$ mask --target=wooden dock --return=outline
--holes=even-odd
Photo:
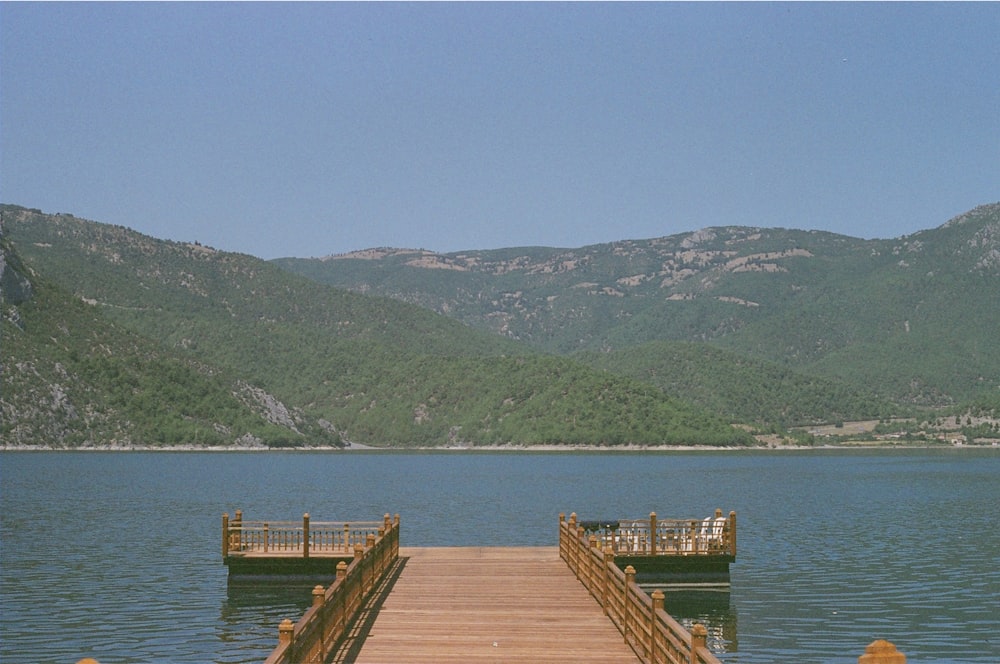
[[[696,560],[735,552],[735,514],[728,527],[720,525],[721,540],[705,539],[696,519],[674,525],[655,519],[601,524],[588,534],[573,513],[569,520],[559,514],[559,547],[400,547],[400,518],[385,514],[381,522],[317,523],[304,514],[302,522],[246,521],[240,511],[232,522],[223,514],[222,553],[231,577],[263,578],[268,576],[328,574],[330,586],[317,585],[312,591],[313,605],[295,622],[285,618],[278,627],[278,644],[264,664],[314,664],[360,662],[619,662],[658,664],[720,664],[706,645],[706,627],[696,623],[690,632],[664,611],[662,591],[647,595],[637,583],[635,567],[618,568],[616,561],[619,551],[643,561],[666,557]]]
[[[640,661],[592,596],[560,558],[558,547],[487,547],[409,548],[401,547],[397,573],[391,575],[384,592],[375,592],[354,630],[329,661],[382,664],[396,660],[417,664],[424,662],[568,662],[634,663]]]

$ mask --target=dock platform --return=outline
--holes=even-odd
[[[400,547],[400,516],[372,522],[313,522],[306,513],[301,522],[245,521],[241,511],[222,518],[222,557],[232,577],[260,580],[270,576],[323,576],[331,581],[329,586],[316,585],[312,591],[313,605],[295,622],[285,618],[278,627],[278,644],[263,664],[381,663],[386,662],[582,662],[662,664],[722,664],[708,647],[706,626],[697,622],[688,630],[664,610],[664,594],[659,588],[648,594],[639,583],[639,566],[681,584],[728,583],[728,566],[736,557],[736,513],[716,510],[714,516],[698,519],[659,519],[654,511],[645,519],[578,520],[576,514],[558,516],[558,547]],[[857,660],[869,663],[906,663],[892,644],[878,639]]]
[[[690,632],[664,611],[662,591],[647,595],[636,582],[636,571],[630,564],[624,571],[615,565],[615,544],[642,534],[634,520],[604,548],[575,521],[559,514],[559,547],[400,547],[400,518],[385,515],[382,522],[317,525],[305,514],[302,522],[246,522],[239,512],[234,524],[223,514],[223,555],[232,575],[248,561],[267,561],[270,573],[296,558],[329,563],[336,559],[335,577],[327,588],[317,584],[312,591],[313,604],[297,622],[285,618],[278,627],[278,644],[264,664],[323,664],[327,662],[543,662],[593,662],[667,664],[720,664],[706,645],[706,627],[696,623]],[[648,556],[675,555],[661,550],[662,531],[652,526]],[[643,555],[639,547],[630,545],[632,555]],[[684,554],[698,556],[699,544]],[[352,560],[341,559],[352,550]],[[377,525],[377,532],[364,532]]]
[[[373,593],[374,600],[367,610],[368,620],[360,619],[361,627],[348,637],[329,661],[381,664],[392,661],[405,661],[413,664],[459,662],[591,662],[632,664],[640,661],[601,608],[560,557],[558,547],[431,547],[413,548],[401,547],[398,573],[384,592]]]

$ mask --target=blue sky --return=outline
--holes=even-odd
[[[327,255],[380,245],[444,251],[535,245],[574,247],[629,238],[650,238],[724,224],[822,229],[862,237],[893,237],[936,226],[978,204],[1000,199],[1000,3],[610,3],[560,4],[406,3],[18,3],[0,2],[0,201],[127,226],[163,239],[192,241],[266,258]]]

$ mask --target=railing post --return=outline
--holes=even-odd
[[[625,578],[622,613],[622,632],[626,644],[629,644],[629,617],[630,595],[631,587],[635,580],[636,571],[633,566],[629,565],[624,569]]]
[[[736,527],[736,512],[732,510],[729,514],[729,537],[730,553],[734,558],[736,555],[737,546]]]
[[[230,549],[236,548],[240,550],[243,548],[242,533],[242,511],[238,509],[234,511],[234,516],[230,523],[231,540],[230,541]]]
[[[303,558],[309,558],[310,548],[310,516],[308,512],[303,515]]]
[[[590,593],[596,597],[597,595],[595,584],[594,561],[595,560],[594,553],[598,547],[597,536],[592,533],[588,538],[588,548],[586,552],[587,568],[587,578],[585,585]]]
[[[564,532],[565,513],[561,512],[559,515],[559,525],[558,529],[559,537],[559,546],[560,558],[567,560],[563,530]]]
[[[651,594],[651,610],[649,624],[649,661],[654,662],[658,661],[656,654],[656,644],[658,631],[657,626],[658,625],[657,612],[663,609],[664,603],[664,595],[662,591],[658,589]]]
[[[657,555],[657,517],[656,512],[651,512],[649,516],[650,522],[650,551],[651,555]]]
[[[229,516],[227,512],[222,515],[222,556],[225,561],[229,554],[229,540],[230,536],[229,531]]]
[[[906,664],[906,658],[904,654],[897,651],[895,645],[890,642],[881,639],[873,642],[865,648],[865,654],[858,657],[858,664]]]
[[[373,533],[368,533],[366,540],[366,548],[370,548],[374,546],[375,541],[376,537]]]
[[[350,527],[348,523],[344,523],[343,544],[343,550],[347,551],[351,551],[350,540]]]
[[[707,629],[702,623],[696,623],[692,626],[691,633],[691,639],[690,664],[698,664],[699,659],[698,654],[699,649],[707,648]]]
[[[689,535],[691,544],[691,552],[696,553],[698,550],[698,528],[699,522],[696,520],[692,520],[690,524],[690,531]]]
[[[609,550],[604,550],[604,565],[602,603],[605,615],[608,615],[610,610],[609,607],[611,600],[612,574],[611,570],[614,565],[614,561],[615,555],[613,551]]]
[[[294,633],[294,625],[290,619],[284,619],[279,626],[279,644],[292,644]]]
[[[327,652],[327,643],[328,629],[327,625],[328,619],[326,612],[320,611],[325,602],[325,589],[320,585],[316,585],[312,591],[313,606],[317,618],[320,622],[319,637],[319,653],[320,657],[325,659]]]
[[[268,552],[269,546],[269,524],[265,522],[263,525],[263,548],[264,552]]]
[[[565,533],[561,533],[560,538],[565,537],[565,548],[567,559],[567,563],[572,571],[577,575],[577,567],[575,563],[575,542],[572,541],[572,533],[575,533],[575,524],[576,514],[572,513],[567,522]]]
[[[348,564],[344,561],[340,561],[336,567],[336,578],[338,582],[341,582],[346,576]]]

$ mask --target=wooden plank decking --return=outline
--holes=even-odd
[[[603,664],[634,663],[639,661],[602,609],[559,557],[558,547],[488,547],[402,548],[397,569],[390,573],[357,622],[347,640],[329,661],[383,664],[387,662],[436,662],[599,662]]]

